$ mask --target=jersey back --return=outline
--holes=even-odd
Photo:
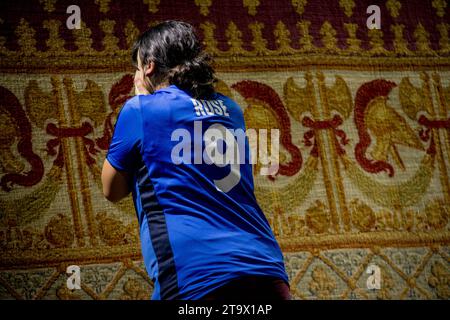
[[[219,93],[207,100],[195,99],[174,84],[153,94],[135,96],[126,102],[118,117],[107,159],[116,169],[130,172],[134,178],[132,194],[139,222],[142,253],[147,271],[154,282],[153,299],[197,299],[237,277],[247,275],[264,275],[280,278],[288,282],[281,251],[264,214],[258,205],[254,193],[252,166],[243,113],[238,104],[231,99]]]

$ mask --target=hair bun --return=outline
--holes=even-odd
[[[191,93],[195,97],[206,97],[211,96],[214,92],[214,84],[217,80],[214,75],[214,71],[210,64],[211,60],[210,55],[204,52],[202,52],[192,59],[185,60],[183,63],[170,70],[167,79],[170,84],[173,84],[182,89]]]

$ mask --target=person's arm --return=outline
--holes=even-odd
[[[118,116],[114,127],[114,131],[105,161],[103,165],[101,177],[103,193],[106,199],[112,202],[116,202],[124,198],[130,193],[132,186],[132,178],[140,158],[141,130],[142,125],[140,117],[139,104],[139,97],[136,96],[128,100],[122,108]]]
[[[125,197],[130,193],[130,175],[125,171],[121,171],[117,170],[111,165],[107,159],[105,159],[102,170],[101,178],[103,187],[103,193],[106,199],[112,202],[116,202],[119,201]]]

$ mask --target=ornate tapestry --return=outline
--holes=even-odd
[[[112,204],[105,200],[101,191],[100,173],[118,112],[126,99],[133,95],[133,73],[129,48],[138,34],[160,21],[178,19],[192,23],[197,29],[207,51],[212,54],[218,78],[217,90],[233,98],[242,106],[248,128],[280,129],[280,168],[275,176],[255,175],[255,192],[283,251],[294,299],[450,299],[449,243],[450,183],[450,8],[446,0],[328,0],[176,0],[106,0],[84,1],[44,0],[18,1],[0,3],[0,299],[149,299],[153,287],[142,262],[137,222],[131,199]],[[81,290],[68,290],[66,268],[77,264],[81,271]],[[68,29],[68,7],[73,4],[81,9],[80,29]],[[380,7],[380,28],[368,29],[369,5]],[[377,288],[369,287],[372,268],[377,268],[381,281]]]

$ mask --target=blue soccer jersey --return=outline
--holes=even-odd
[[[154,282],[153,299],[196,299],[238,277],[248,275],[262,275],[276,277],[288,282],[281,250],[266,219],[255,198],[248,140],[239,135],[227,135],[246,131],[242,109],[233,100],[217,92],[210,100],[196,100],[172,84],[149,95],[138,95],[127,101],[118,115],[107,159],[117,170],[129,172],[133,177],[132,195],[139,222],[142,253],[147,271]],[[224,133],[223,138],[219,142],[214,133]],[[224,155],[232,152],[234,156],[222,161]]]

